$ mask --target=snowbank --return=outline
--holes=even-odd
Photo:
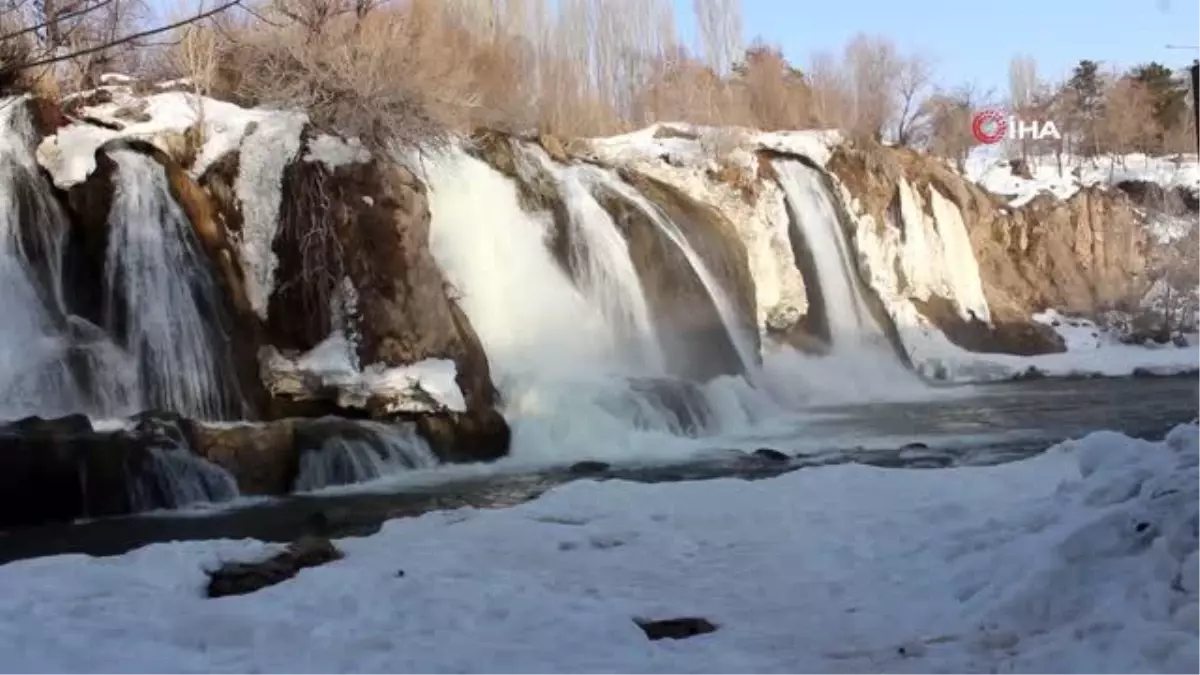
[[[1010,204],[1015,207],[1025,204],[1042,192],[1048,192],[1062,199],[1068,198],[1082,187],[1096,185],[1106,186],[1125,181],[1142,181],[1156,183],[1164,188],[1186,187],[1200,192],[1200,163],[1195,155],[1152,157],[1141,154],[1099,157],[1093,160],[1064,155],[1061,173],[1057,159],[1052,156],[1033,156],[1029,161],[1031,180],[1014,175],[1007,160],[994,153],[981,152],[972,155],[966,165],[966,176],[992,193],[1010,197]]]
[[[230,103],[182,92],[136,95],[130,85],[107,85],[80,95],[94,95],[97,91],[106,93],[107,102],[80,106],[74,113],[77,117],[93,119],[115,128],[77,121],[46,138],[38,149],[39,163],[48,170],[57,188],[65,189],[84,180],[95,168],[94,152],[104,143],[117,138],[140,139],[156,144],[166,150],[164,136],[182,133],[202,119],[204,143],[191,169],[193,176],[199,176],[215,161],[230,151],[237,149],[253,124],[290,114],[267,110],[249,110]]]
[[[61,556],[0,566],[0,640],[7,646],[5,668],[16,671],[329,672],[1197,672],[1197,427],[1179,426],[1160,444],[1100,431],[1023,462],[994,467],[945,470],[890,470],[851,465],[814,469],[756,482],[729,480],[658,485],[581,481],[558,488],[533,503],[498,511],[456,510],[389,522],[378,535],[339,542],[347,557],[252,595],[203,599],[204,572],[223,560],[261,556],[275,549],[249,540],[158,544],[115,558]],[[632,620],[702,615],[720,627],[716,632],[682,641],[648,642]]]
[[[1184,348],[1170,344],[1131,345],[1121,343],[1116,335],[1085,319],[1063,315],[1052,309],[1032,316],[1035,321],[1052,326],[1065,342],[1067,352],[1030,356],[968,352],[953,344],[935,329],[916,323],[898,326],[906,346],[911,350],[914,363],[923,374],[940,380],[963,383],[1003,380],[1030,374],[1052,377],[1121,377],[1140,374],[1163,376],[1200,372],[1200,334],[1186,334],[1182,336],[1188,343]],[[920,317],[912,316],[913,322],[920,322]]]
[[[445,359],[428,359],[409,365],[389,368],[381,364],[372,364],[360,370],[354,364],[351,345],[339,330],[310,351],[293,358],[288,358],[267,347],[260,356],[264,381],[274,394],[302,399],[321,395],[321,391],[336,390],[338,404],[345,408],[365,407],[370,399],[384,402],[383,412],[466,412],[465,398],[457,383],[457,368],[453,361]]]

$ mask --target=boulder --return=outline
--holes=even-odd
[[[329,540],[323,537],[305,536],[291,543],[284,551],[264,560],[253,562],[228,562],[213,570],[207,572],[209,579],[206,591],[207,597],[212,598],[247,594],[285,581],[294,577],[303,569],[323,565],[343,558],[344,554]]]
[[[299,469],[299,458],[295,436],[295,421],[288,419],[260,423],[215,426],[192,422],[188,428],[193,452],[225,470],[233,476],[241,493],[247,495],[282,495],[290,492]]]
[[[128,430],[96,432],[82,415],[52,420],[29,418],[0,427],[0,528],[15,528],[67,522],[82,518],[124,515],[141,509],[170,506],[167,500],[150,489],[156,465],[150,451],[159,440],[154,434]]]
[[[446,359],[454,362],[457,384],[466,403],[464,412],[442,413],[418,426],[441,456],[458,461],[493,459],[507,452],[508,426],[495,409],[497,395],[491,380],[487,355],[467,318],[455,302],[429,248],[430,215],[424,185],[406,167],[358,152],[353,160],[330,164],[304,151],[285,171],[279,227],[273,248],[279,260],[274,291],[270,297],[267,326],[269,344],[306,353],[340,330],[353,348],[356,366],[389,368],[410,365],[432,359]],[[400,414],[384,402],[374,405],[368,396],[361,402],[370,415],[413,420],[421,414]],[[305,144],[312,145],[312,134],[306,134]],[[320,397],[338,394],[324,391]]]

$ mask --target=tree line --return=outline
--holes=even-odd
[[[142,0],[0,0],[0,88],[31,87],[53,94],[95,86],[100,73],[113,70],[157,78],[188,78],[197,92],[242,103],[306,107],[318,125],[378,142],[423,142],[480,126],[574,137],[620,133],[662,120],[751,127],[767,130],[835,127],[857,136],[919,148],[962,163],[973,144],[971,117],[983,107],[1004,107],[1023,119],[1054,120],[1062,133],[1061,140],[1022,141],[1014,152],[1092,157],[1135,152],[1157,154],[1195,150],[1186,82],[1164,64],[1150,63],[1122,71],[1084,59],[1062,83],[1042,80],[1031,58],[1013,59],[1007,97],[968,83],[949,87],[937,84],[936,60],[929,54],[901,50],[886,36],[857,35],[839,50],[813,53],[803,65],[790,62],[780,47],[759,39],[743,44],[740,0],[693,0],[696,45],[684,45],[674,0],[182,0],[171,16],[153,18]]]

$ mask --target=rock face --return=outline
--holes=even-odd
[[[405,167],[361,153],[351,161],[326,161],[310,150],[316,139],[308,138],[310,151],[286,169],[279,229],[273,247],[279,261],[267,325],[269,343],[303,351],[311,349],[335,330],[342,330],[353,343],[359,364],[393,367],[439,358],[453,361],[466,406],[465,412],[446,412],[420,424],[440,455],[449,460],[492,459],[507,452],[509,430],[495,408],[496,398],[486,354],[469,321],[448,293],[449,288],[428,247],[430,218],[424,185]]]
[[[955,298],[918,297],[919,310],[953,340],[968,349],[1028,354],[1061,351],[1062,345],[1053,334],[1030,322],[1030,314],[1049,308],[1089,315],[1144,293],[1145,231],[1130,201],[1120,193],[1090,187],[1063,201],[1043,196],[1020,208],[1008,209],[1001,202],[934,159],[907,150],[869,147],[837,150],[829,166],[878,226],[891,222],[902,230],[909,224],[896,216],[900,208],[899,186],[906,182],[916,193],[947,200],[957,209],[969,235],[990,316],[976,324],[962,312],[947,312],[947,304]]]

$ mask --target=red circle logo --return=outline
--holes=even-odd
[[[1000,111],[992,110],[985,110],[974,114],[971,127],[973,136],[980,142],[986,144],[995,144],[1004,138],[1008,129],[1008,124],[1006,118]]]

